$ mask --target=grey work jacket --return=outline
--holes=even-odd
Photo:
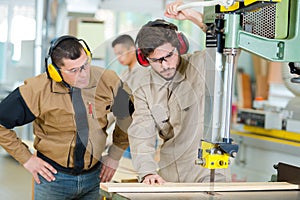
[[[160,174],[166,181],[175,182],[198,182],[209,181],[209,170],[194,164],[197,157],[201,139],[203,139],[204,117],[205,81],[205,54],[202,52],[195,52],[194,54],[182,55],[175,76],[171,81],[167,81],[157,74],[154,70],[146,71],[142,78],[138,88],[134,93],[134,100],[135,111],[133,115],[133,121],[128,131],[133,164],[138,173],[140,179],[149,174]],[[163,143],[160,147],[160,158],[157,165],[155,158],[157,135],[163,139]]]
[[[135,91],[138,86],[139,82],[140,84],[140,79],[142,78],[141,74],[146,73],[142,71],[149,70],[151,69],[148,67],[144,67],[138,64],[138,61],[133,68],[132,68],[130,72],[128,68],[124,69],[120,75],[121,80],[126,83],[130,88],[133,91]]]

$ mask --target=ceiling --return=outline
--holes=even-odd
[[[95,13],[97,9],[98,10],[101,0],[66,0],[67,7],[67,11],[73,13]]]
[[[67,8],[68,12],[75,13],[94,13],[99,9],[106,9],[118,11],[129,11],[133,12],[154,13],[161,13],[161,12],[164,8],[167,0],[84,0],[86,1],[78,0],[66,0]]]

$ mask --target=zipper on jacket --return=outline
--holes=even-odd
[[[91,145],[91,151],[90,158],[90,162],[88,166],[88,168],[90,168],[92,164],[93,156],[93,145],[90,139],[89,140],[89,141]]]
[[[70,159],[71,149],[72,144],[74,140],[74,136],[73,135],[73,139],[72,139],[70,144],[69,147],[69,151],[67,161],[67,166],[69,169],[70,165],[69,167],[70,163]]]

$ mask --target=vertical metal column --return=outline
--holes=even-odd
[[[213,105],[212,124],[212,130],[211,141],[213,142],[217,142],[220,140],[220,136],[223,129],[222,126],[223,126],[222,119],[222,112],[220,112],[220,109],[225,105],[223,104],[222,103],[223,96],[224,94],[223,90],[222,75],[223,71],[222,54],[216,51],[215,68],[214,82],[213,99]]]
[[[237,44],[238,32],[240,29],[240,15],[236,14],[225,14],[225,28],[224,32],[225,36],[225,44],[224,53],[226,57],[226,60],[224,76],[224,105],[223,109],[225,116],[224,114],[223,121],[224,125],[225,125],[223,138],[227,139],[226,143],[229,143],[230,137],[230,133],[231,111],[232,104],[233,86],[233,80],[235,72],[236,67],[235,64],[235,59],[239,49]]]
[[[36,10],[35,8],[36,16],[36,34],[34,52],[34,74],[35,76],[41,73],[42,57],[42,42],[43,22],[44,0],[36,0],[35,3]]]
[[[214,86],[214,95],[213,108],[212,125],[213,127],[212,132],[212,136],[211,141],[215,143],[220,142],[222,142],[222,137],[224,130],[224,123],[222,123],[222,119],[224,114],[225,109],[221,109],[224,107],[223,101],[224,89],[223,91],[224,84],[223,75],[224,77],[223,51],[224,45],[223,30],[224,26],[224,22],[223,15],[218,15],[216,19],[215,20],[215,33],[217,41],[217,47],[215,55],[215,65]]]

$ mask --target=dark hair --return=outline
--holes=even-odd
[[[126,46],[128,48],[132,46],[135,46],[133,38],[129,35],[125,34],[123,35],[118,36],[114,41],[113,39],[112,46],[113,47],[114,47],[118,44],[122,44]]]
[[[138,33],[135,44],[136,44],[141,51],[143,55],[147,57],[148,56],[158,47],[167,43],[169,43],[173,46],[177,48],[179,51],[179,41],[177,35],[177,26],[173,24],[161,19],[158,19],[154,21],[150,21],[142,27]]]
[[[63,59],[69,59],[74,60],[80,57],[83,49],[85,49],[84,48],[81,43],[77,40],[71,38],[69,39],[65,39],[62,41],[52,50],[51,57],[52,62],[56,64],[58,66],[64,66]]]

